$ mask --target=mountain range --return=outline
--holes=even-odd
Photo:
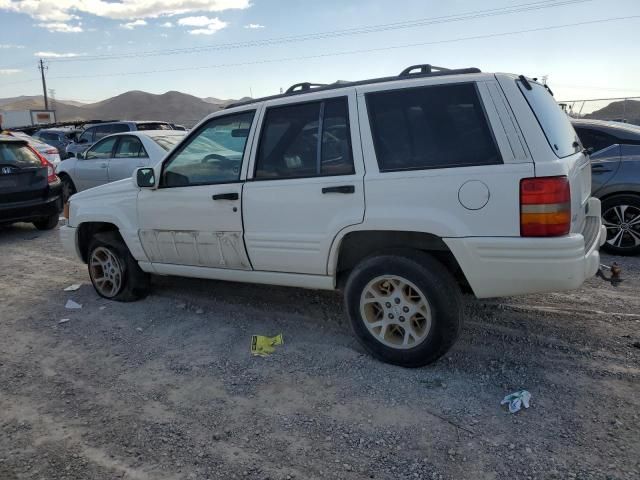
[[[50,109],[56,110],[56,119],[60,122],[78,120],[151,120],[166,121],[191,127],[205,116],[220,109],[237,100],[223,100],[212,97],[201,98],[176,91],[170,91],[163,94],[153,94],[141,91],[130,91],[96,103],[85,103],[69,100],[50,99]],[[19,110],[44,109],[44,103],[43,96],[24,96],[8,98],[0,98],[0,110]],[[246,97],[239,100],[249,99]]]

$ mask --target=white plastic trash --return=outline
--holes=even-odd
[[[523,405],[527,410],[530,405],[531,394],[525,390],[521,390],[505,396],[501,402],[501,405],[508,404],[510,413],[514,413],[518,412]]]
[[[81,309],[82,307],[82,305],[70,299],[69,299],[65,305],[65,308],[68,309]]]

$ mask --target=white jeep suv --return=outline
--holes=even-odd
[[[150,273],[344,291],[345,306],[356,336],[377,359],[413,368],[433,362],[453,345],[461,329],[461,291],[469,291],[479,298],[573,289],[595,274],[599,266],[599,246],[606,237],[600,222],[600,202],[592,197],[590,164],[569,121],[545,86],[523,76],[482,73],[476,68],[452,70],[422,65],[406,69],[399,76],[330,85],[297,84],[281,95],[238,103],[207,117],[154,168],[138,168],[133,177],[72,195],[67,211],[68,223],[60,229],[64,245],[88,264],[90,277],[99,296],[127,302],[146,295]]]

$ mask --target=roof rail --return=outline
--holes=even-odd
[[[430,74],[434,72],[434,71],[439,72],[447,72],[451,70],[447,68],[434,66],[430,64],[418,64],[420,65],[415,65],[405,68],[399,75],[399,77],[403,77],[418,73],[421,74]],[[419,69],[419,72],[412,73],[412,71]]]
[[[308,91],[314,88],[322,87],[327,86],[327,84],[313,83],[307,82],[303,82],[301,83],[295,84],[288,88],[285,93],[290,93],[304,91]]]
[[[291,86],[285,93],[232,103],[226,106],[225,109],[229,109],[241,106],[248,105],[264,101],[269,100],[307,93],[313,89],[321,91],[337,89],[370,84],[388,82],[418,77],[424,77],[467,74],[481,73],[480,69],[474,67],[457,69],[449,69],[426,64],[421,64],[408,67],[401,72],[400,75],[387,77],[364,80],[347,82],[341,81],[327,85],[304,82]]]

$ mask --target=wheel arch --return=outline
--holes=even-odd
[[[342,288],[350,271],[362,260],[374,254],[397,250],[414,250],[428,253],[434,257],[449,270],[464,291],[471,291],[465,276],[454,255],[441,237],[430,233],[413,231],[385,230],[375,230],[359,230],[346,232],[335,240],[329,259],[328,274],[335,276],[337,288]]]
[[[108,222],[97,222],[83,222],[78,226],[77,239],[78,250],[84,263],[87,263],[88,259],[88,251],[91,240],[97,233],[112,232],[116,232],[122,240],[119,229],[115,224]]]

